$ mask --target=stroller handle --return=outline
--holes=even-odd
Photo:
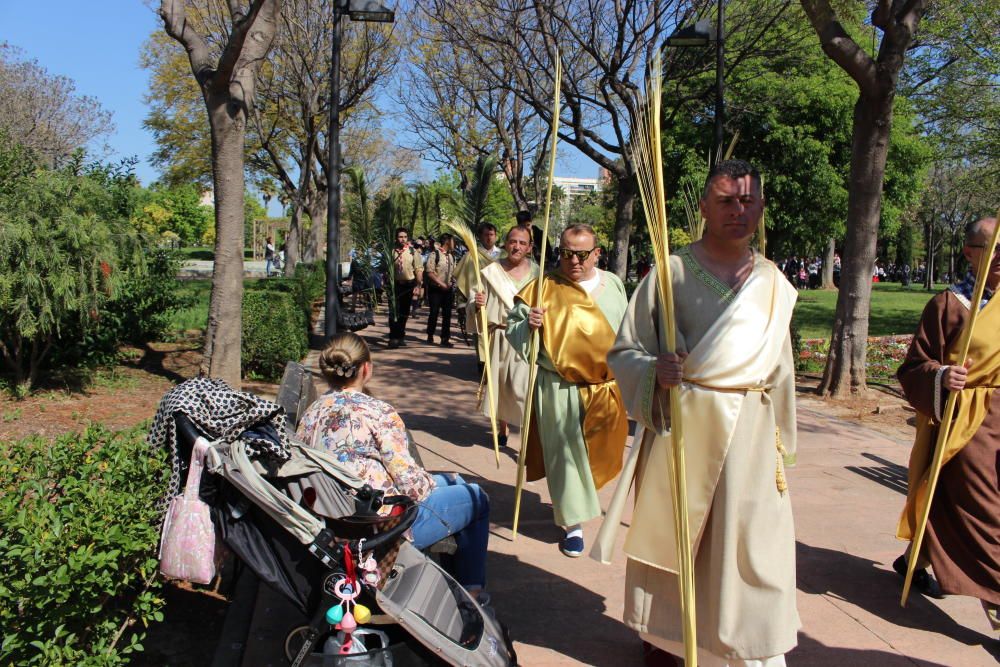
[[[417,518],[418,506],[412,498],[404,495],[394,495],[383,498],[382,505],[397,508],[401,508],[401,516],[398,524],[387,530],[370,537],[364,537],[364,550],[379,550],[395,543],[410,528]],[[359,525],[350,521],[350,517],[344,517],[333,521],[334,525],[334,533],[336,533],[336,523],[341,522],[355,526]],[[350,539],[353,546],[361,540]]]
[[[186,460],[190,458],[194,443],[200,437],[204,437],[204,435],[185,413],[176,410],[173,415],[178,436],[177,441],[178,452],[182,459]]]

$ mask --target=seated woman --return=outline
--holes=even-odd
[[[482,599],[485,582],[485,564],[489,532],[489,497],[475,484],[468,484],[457,475],[430,474],[415,462],[409,451],[407,434],[401,417],[390,405],[365,393],[365,387],[374,373],[370,350],[362,338],[350,331],[334,335],[320,357],[320,369],[332,389],[307,408],[298,427],[298,436],[311,446],[331,451],[342,464],[377,490],[383,490],[387,495],[404,494],[418,502],[418,515],[412,527],[413,545],[421,550],[449,535],[455,535],[457,550],[454,556],[454,577],[475,597]]]

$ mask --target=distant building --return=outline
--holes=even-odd
[[[553,179],[553,184],[561,189],[563,193],[559,208],[559,228],[564,227],[568,220],[572,199],[600,192],[607,183],[599,178],[560,177],[556,175]]]
[[[569,198],[599,192],[603,186],[602,180],[596,178],[560,177],[556,176],[553,179],[553,184],[561,188],[565,198]]]

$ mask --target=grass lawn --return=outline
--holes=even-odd
[[[928,292],[917,286],[903,287],[896,283],[878,283],[873,285],[869,331],[870,336],[911,335],[927,302],[936,291],[944,289],[945,285],[937,286],[935,292]],[[795,324],[803,339],[829,339],[836,307],[838,291],[800,290],[793,318]]]
[[[206,328],[211,290],[211,279],[195,279],[180,281],[180,290],[183,295],[191,297],[191,305],[176,311],[171,315],[170,331],[182,331]],[[244,279],[244,290],[249,291],[261,289],[273,289],[283,283],[294,283],[291,279],[277,278],[266,279]]]
[[[174,331],[182,331],[196,329],[206,329],[211,285],[211,279],[185,280],[180,283],[180,290],[183,295],[192,297],[191,305],[173,312],[171,316],[171,322],[170,329]]]

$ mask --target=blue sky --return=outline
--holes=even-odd
[[[25,58],[35,59],[52,74],[67,76],[75,82],[78,93],[95,97],[114,114],[115,133],[107,140],[113,153],[105,157],[112,159],[134,156],[140,159],[135,170],[144,185],[156,180],[158,173],[147,161],[155,147],[151,135],[143,129],[142,122],[147,110],[143,99],[148,89],[148,74],[138,66],[140,50],[148,35],[163,28],[155,13],[139,0],[103,0],[88,3],[64,0],[35,0],[31,2],[16,0],[0,0],[0,40],[21,49]],[[558,174],[564,176],[597,177],[597,165],[563,143],[560,147]],[[434,168],[425,165],[425,172]]]
[[[140,48],[147,36],[160,25],[155,14],[140,2],[125,0],[106,0],[88,3],[59,0],[35,0],[31,2],[0,0],[0,40],[22,49],[24,57],[35,59],[52,74],[66,76],[75,82],[78,93],[98,98],[103,107],[113,112],[116,131],[108,142],[114,152],[108,158],[138,156],[137,174],[145,185],[156,179],[157,173],[147,162],[155,144],[141,125],[147,109],[142,99],[148,88],[148,75],[139,65]]]

